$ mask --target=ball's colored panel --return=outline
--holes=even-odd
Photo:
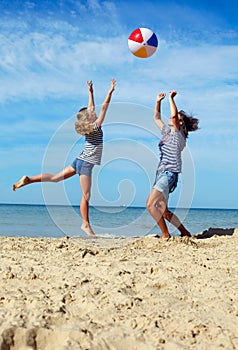
[[[156,49],[156,47],[152,46],[146,46],[145,49],[146,47],[147,57],[149,57],[155,53]]]
[[[128,39],[135,41],[139,43],[143,43],[144,40],[141,32],[140,28],[137,28],[137,29],[133,31],[130,35]]]
[[[141,58],[147,58],[148,56],[146,48],[143,46],[138,50],[139,51],[134,52],[134,55]]]
[[[158,40],[154,32],[153,35],[148,39],[147,43],[149,46],[153,46],[157,48],[158,44]]]

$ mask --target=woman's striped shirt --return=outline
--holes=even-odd
[[[182,151],[186,145],[186,138],[182,127],[177,131],[171,132],[171,128],[167,125],[164,124],[161,131],[162,135],[162,138],[159,143],[160,157],[160,161],[158,167],[158,171],[170,171],[178,173],[182,172],[182,159],[181,155]]]

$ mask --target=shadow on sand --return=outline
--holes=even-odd
[[[236,229],[237,228],[224,228],[226,229],[220,228],[209,228],[209,229],[195,235],[194,237],[198,239],[201,239],[210,238],[216,235],[219,236],[233,235],[235,233]]]

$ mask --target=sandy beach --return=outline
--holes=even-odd
[[[188,349],[211,350],[224,349],[229,350],[238,349],[238,229],[225,230],[211,229],[191,238],[173,237],[169,239],[161,240],[153,236],[138,238],[101,238],[93,239],[73,238],[49,239],[1,237],[0,322],[0,350],[153,350]]]

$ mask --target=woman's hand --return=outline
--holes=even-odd
[[[170,97],[173,98],[177,95],[177,91],[176,90],[172,90],[171,92],[170,90]]]
[[[164,93],[159,93],[157,96],[157,97],[156,101],[159,102],[165,98],[166,94]]]
[[[88,81],[87,80],[87,84],[89,92],[93,92],[93,84],[92,80]]]

